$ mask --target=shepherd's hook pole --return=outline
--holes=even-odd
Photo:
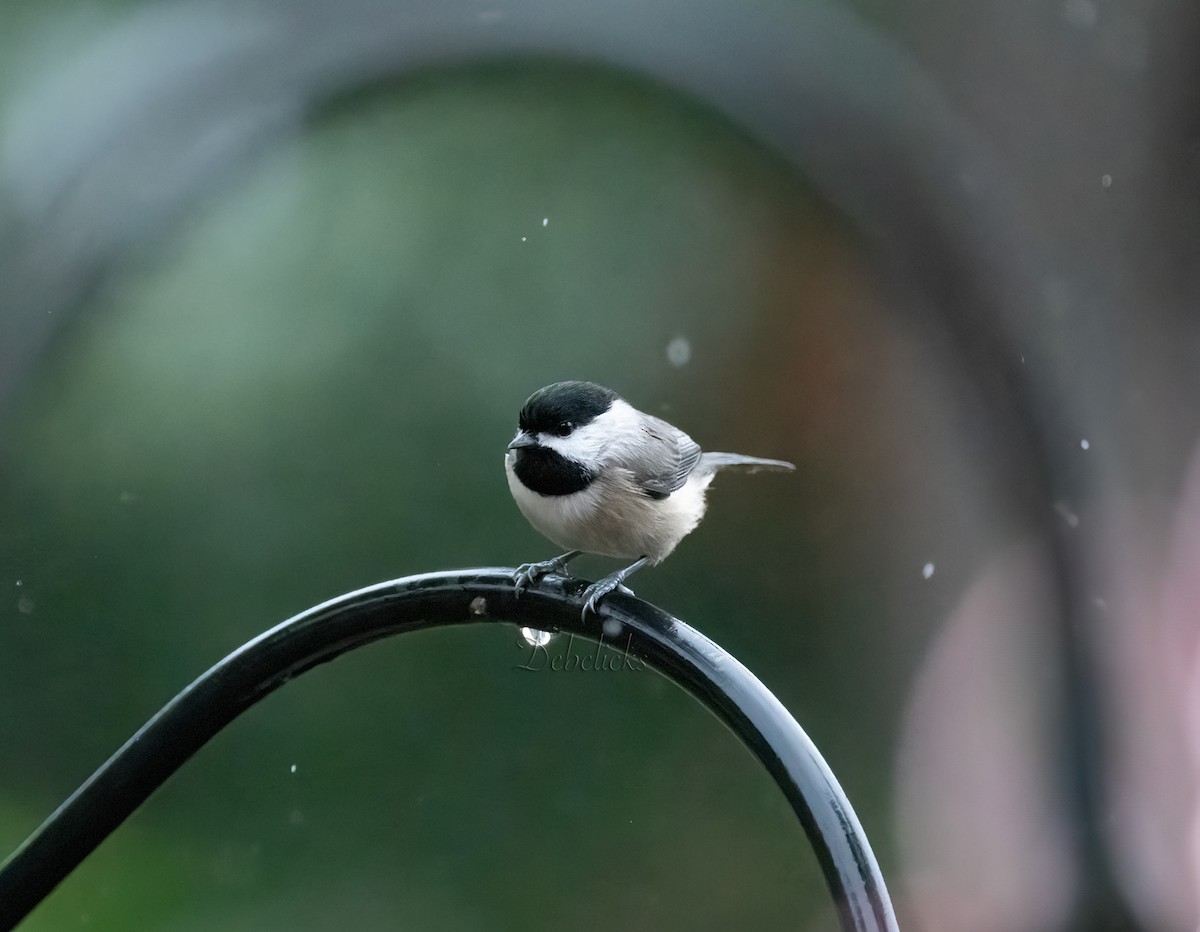
[[[682,686],[732,729],[773,776],[795,811],[812,845],[834,899],[842,929],[851,932],[887,932],[898,929],[887,890],[867,838],[837,780],[807,735],[773,694],[736,659],[687,624],[633,597],[616,593],[605,599],[599,617],[582,618],[578,596],[586,584],[552,574],[515,598],[511,570],[494,568],[431,573],[378,584],[330,600],[275,626],[226,657],[175,697],[86,781],[0,867],[0,932],[12,929],[159,786],[230,721],[295,676],[355,648],[389,636],[422,629],[472,623],[509,623],[616,643]]]

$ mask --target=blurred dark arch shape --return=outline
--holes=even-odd
[[[1063,437],[1079,437],[1079,392],[1057,366],[1041,334],[1057,250],[1045,239],[1014,182],[903,51],[845,8],[824,2],[746,5],[708,0],[511,0],[495,7],[478,0],[341,0],[268,0],[248,6],[198,0],[144,8],[97,43],[91,63],[119,60],[125,70],[143,68],[146,79],[102,100],[86,121],[9,145],[6,168],[20,197],[15,217],[0,233],[0,422],[56,332],[125,250],[166,227],[235,166],[348,93],[427,69],[513,59],[551,59],[611,68],[667,86],[714,109],[796,167],[853,224],[902,307],[947,341],[946,365],[957,369],[983,400],[975,437],[997,465],[988,490],[1025,516],[1050,544],[1058,607],[1065,729],[1062,736],[1064,785],[1074,803],[1075,853],[1082,881],[1074,928],[1133,928],[1116,887],[1100,832],[1101,713],[1086,634],[1083,546],[1055,514],[1054,503],[1085,501],[1095,478],[1062,460]],[[57,75],[26,105],[51,109],[55,94],[84,96],[88,73]]]

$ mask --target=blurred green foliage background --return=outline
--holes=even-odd
[[[18,399],[2,438],[0,510],[0,849],[10,850],[156,709],[221,656],[279,620],[338,593],[386,578],[443,568],[515,564],[552,555],[510,502],[500,462],[522,400],[556,378],[594,378],[689,431],[704,446],[795,460],[796,476],[724,477],[713,490],[707,522],[661,568],[637,576],[637,592],[706,631],[754,670],[806,726],[841,777],[888,870],[895,862],[888,802],[894,734],[911,665],[983,534],[1004,535],[955,457],[932,456],[947,428],[924,336],[889,312],[855,240],[796,174],[707,110],[662,90],[597,70],[519,62],[437,73],[342,100],[265,154],[238,167],[164,235],[142,243],[100,282]],[[656,674],[525,673],[517,632],[483,627],[424,633],[369,647],[293,682],[227,729],[93,856],[27,921],[26,929],[286,929],[828,928],[831,907],[801,831],[771,780],[717,722]],[[575,570],[594,579],[612,566],[586,559]]]

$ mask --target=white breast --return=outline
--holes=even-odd
[[[543,496],[531,491],[520,482],[514,471],[512,453],[505,457],[506,473],[511,493],[519,508],[535,529],[565,550],[574,550],[631,560],[646,556],[656,564],[669,554],[683,537],[696,527],[705,510],[705,491],[712,479],[712,474],[691,476],[683,487],[663,500],[651,499],[635,487],[626,471],[609,469],[582,491],[564,496]]]

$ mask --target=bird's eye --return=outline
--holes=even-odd
[[[555,436],[564,437],[568,436],[572,431],[574,426],[572,422],[568,421],[562,421],[554,429]]]

